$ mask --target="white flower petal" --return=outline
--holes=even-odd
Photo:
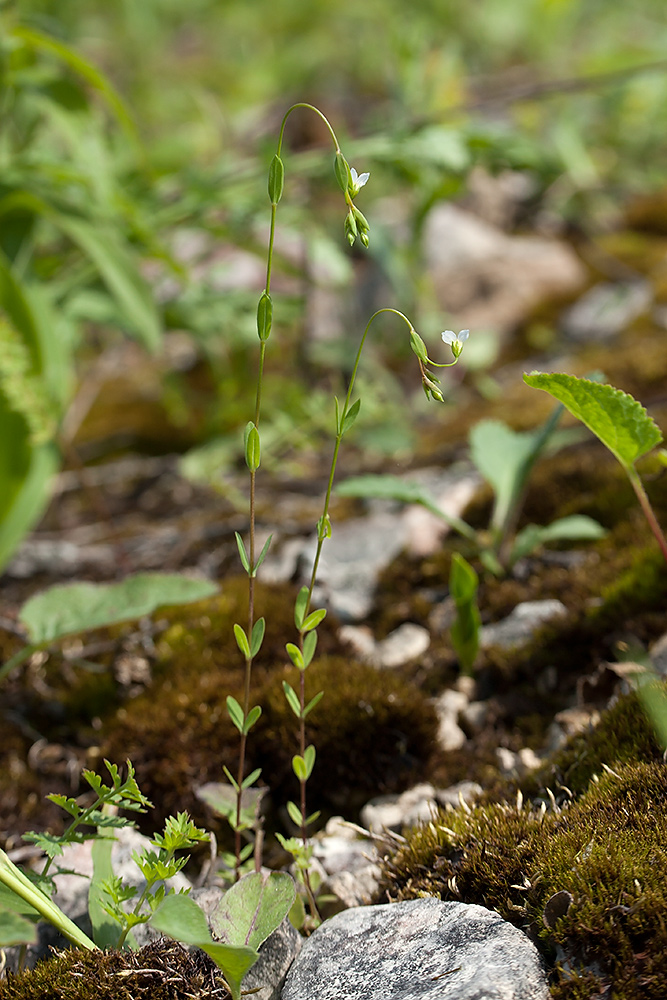
[[[441,335],[442,339],[445,344],[451,345],[457,338],[453,331],[444,331]]]
[[[354,167],[350,167],[350,172],[353,184],[356,185],[358,184],[358,177],[356,169]]]
[[[357,180],[357,184],[359,188],[363,187],[368,181],[370,176],[370,172],[365,172],[358,176]]]
[[[460,331],[458,337],[458,341],[462,342],[466,341],[468,338],[470,333],[469,329],[468,329]]]

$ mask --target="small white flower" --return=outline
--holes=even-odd
[[[444,331],[441,335],[443,342],[451,346],[452,352],[455,358],[459,357],[463,349],[464,342],[468,339],[470,331],[468,329],[460,331],[458,335],[451,331]]]
[[[370,177],[370,173],[366,172],[359,175],[354,167],[350,167],[352,195],[353,198],[356,197],[362,187],[366,184]]]

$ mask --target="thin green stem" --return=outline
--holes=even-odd
[[[249,545],[248,600],[247,633],[249,640],[253,633],[254,624],[255,588],[256,512],[256,471],[251,468],[249,483]],[[241,826],[243,787],[245,772],[247,741],[247,733],[241,733],[237,779],[236,821],[234,831],[235,836],[236,878],[240,878],[241,860]],[[325,123],[334,144],[336,153],[340,153],[340,147],[334,131],[327,118],[315,106],[300,102],[291,106],[282,118],[277,145],[277,156],[280,158],[287,121],[292,112],[299,108],[311,110]],[[271,201],[270,228],[267,255],[265,294],[270,298],[273,264],[277,209],[278,199]],[[255,428],[259,429],[266,348],[266,340],[260,336],[260,348],[256,386],[254,421]],[[250,710],[250,699],[253,656],[245,657],[244,678],[243,712],[244,722]]]
[[[642,482],[635,468],[631,466],[626,468],[627,475],[636,494],[642,510],[655,537],[659,545],[664,558],[667,562],[667,541],[658,522]]]

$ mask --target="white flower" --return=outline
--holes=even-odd
[[[366,172],[359,175],[354,167],[350,167],[351,181],[351,193],[353,198],[356,197],[362,187],[366,184],[370,177],[370,173]]]
[[[470,331],[467,329],[459,332],[458,336],[452,331],[444,331],[441,335],[443,342],[451,346],[452,352],[455,358],[459,357],[463,349],[464,342],[468,339]]]

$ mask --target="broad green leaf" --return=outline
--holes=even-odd
[[[198,787],[196,791],[197,797],[208,805],[217,813],[227,819],[234,829],[237,807],[237,793],[233,787],[225,783],[211,782]],[[262,788],[251,787],[242,789],[242,800],[241,829],[248,829],[254,826],[258,808],[263,792]],[[227,775],[231,780],[231,774],[226,770]],[[234,781],[235,787],[238,783]]]
[[[495,495],[492,526],[498,530],[503,525],[522,487],[524,480],[523,472],[533,458],[536,435],[531,432],[517,432],[501,422],[493,420],[482,420],[472,428],[469,436],[471,456],[472,460],[483,477],[493,488]]]
[[[9,909],[4,909],[0,901],[0,948],[26,944],[35,944],[37,940],[37,930],[35,925],[28,919]]]
[[[368,475],[349,478],[335,488],[336,495],[343,496],[397,500],[401,502],[419,504],[444,521],[465,537],[475,541],[475,532],[461,519],[447,515],[436,505],[431,496],[417,484],[392,475]]]
[[[288,814],[294,824],[299,827],[304,823],[304,818],[301,811],[294,802],[288,801],[286,806]]]
[[[92,936],[96,945],[101,948],[113,947],[117,944],[121,931],[120,925],[104,910],[104,904],[108,901],[102,888],[102,883],[113,878],[114,874],[111,862],[111,856],[114,840],[112,836],[106,835],[95,839],[92,844],[93,877],[90,882],[88,896],[88,910],[92,928]]]
[[[219,944],[212,939],[205,915],[196,903],[185,894],[173,894],[166,897],[152,915],[150,922],[153,927],[183,943],[201,948],[213,959],[222,971],[231,990],[234,1000],[239,1000],[242,980],[259,956],[255,948],[242,944]],[[231,888],[223,899],[232,891]]]
[[[511,564],[531,553],[538,547],[552,541],[567,540],[597,540],[607,535],[605,529],[596,521],[586,515],[571,515],[557,520],[546,526],[528,525],[517,534],[511,553]]]
[[[615,456],[626,470],[631,468],[638,459],[656,446],[662,439],[662,433],[641,404],[630,395],[609,385],[602,384],[562,373],[533,373],[522,376],[528,385],[545,391],[561,402],[572,414],[589,428]]]
[[[185,604],[211,597],[218,590],[217,585],[207,580],[190,578],[180,574],[144,573],[128,577],[120,583],[108,584],[79,583],[56,585],[30,598],[20,609],[19,619],[26,628],[31,643],[46,643],[77,632],[98,628],[148,615],[161,606]]]
[[[229,944],[257,949],[278,928],[289,911],[294,901],[296,890],[294,882],[289,874],[281,872],[272,872],[268,875],[260,872],[254,872],[245,876],[226,892],[211,917],[211,925],[216,935]]]
[[[308,776],[307,773],[306,763],[303,757],[299,755],[294,755],[292,759],[292,765],[294,774],[299,781],[306,781]]]

